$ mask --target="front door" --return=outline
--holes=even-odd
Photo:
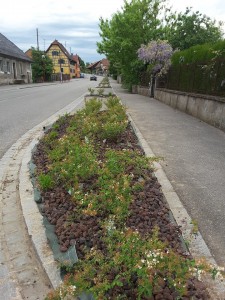
[[[13,74],[15,80],[16,78],[16,71],[15,62],[13,62]]]

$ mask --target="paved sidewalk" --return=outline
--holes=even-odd
[[[177,193],[192,219],[197,221],[199,229],[211,252],[216,261],[220,265],[225,266],[225,176],[225,133],[193,117],[172,108],[152,98],[129,93],[114,81],[110,81],[114,91],[128,108],[128,112],[145,139],[156,156],[162,156],[164,159],[161,164],[174,189]]]

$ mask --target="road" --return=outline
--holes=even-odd
[[[0,159],[11,145],[27,131],[43,121],[56,112],[87,92],[88,87],[92,87],[96,86],[96,81],[89,81],[89,77],[78,79],[74,79],[69,82],[59,83],[49,83],[12,86],[0,86]]]

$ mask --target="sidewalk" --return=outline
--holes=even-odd
[[[160,156],[164,158],[160,163],[173,187],[190,216],[192,220],[197,221],[199,230],[217,263],[224,267],[225,265],[225,201],[225,170],[224,166],[225,158],[225,133],[193,117],[172,108],[154,99],[136,94],[130,94],[114,81],[110,81],[114,91],[126,106],[134,122],[156,156]]]

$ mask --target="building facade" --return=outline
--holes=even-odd
[[[59,79],[63,80],[67,80],[72,78],[75,77],[75,69],[76,63],[73,57],[61,43],[56,40],[52,42],[46,51],[46,54],[52,59],[53,63],[53,76],[55,75],[57,81],[57,77],[62,77]]]
[[[80,70],[81,72],[80,67],[80,62],[79,57],[76,53],[76,55],[73,55],[73,58],[76,63],[75,66],[75,76],[76,78],[80,78]]]
[[[0,84],[4,84],[27,83],[32,83],[32,70],[31,66],[32,60],[20,49],[13,43],[9,40],[2,34],[0,32]]]
[[[88,69],[89,69],[92,74],[103,75],[103,76],[107,76],[109,71],[109,60],[105,58],[103,59],[98,61],[90,64],[87,68]]]

